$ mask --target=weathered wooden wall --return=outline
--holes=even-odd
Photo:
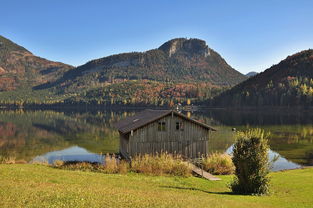
[[[129,134],[121,134],[120,132],[120,153],[125,157],[126,157],[127,160],[129,155],[130,157],[129,152]]]
[[[128,155],[133,156],[137,154],[154,153],[164,151],[171,153],[178,153],[190,158],[196,158],[204,154],[208,154],[208,146],[209,130],[197,124],[190,121],[184,119],[175,115],[170,115],[136,130],[132,134],[126,135],[121,135],[121,141],[120,146],[121,152],[128,153]],[[165,122],[166,127],[166,131],[158,131],[158,122]],[[183,130],[176,130],[176,122],[183,122]]]

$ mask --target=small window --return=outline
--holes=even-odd
[[[166,131],[166,126],[165,128],[166,123],[164,122],[158,122],[158,131]]]
[[[183,126],[183,122],[176,122],[176,130],[179,130],[183,131],[184,130]]]

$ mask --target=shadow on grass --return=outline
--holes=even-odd
[[[159,186],[162,188],[177,189],[183,190],[187,190],[198,191],[210,194],[228,195],[242,195],[240,194],[236,194],[232,192],[228,191],[230,192],[213,192],[209,191],[196,188],[189,187],[185,187],[169,186]]]

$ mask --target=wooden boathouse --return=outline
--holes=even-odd
[[[133,116],[124,119],[115,124],[115,126],[118,130],[120,134],[120,153],[126,158],[139,154],[162,152],[177,153],[189,158],[195,158],[208,153],[208,140],[212,131],[215,131],[215,129],[205,124],[172,110],[145,110]]]

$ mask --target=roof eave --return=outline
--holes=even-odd
[[[201,123],[201,122],[194,119],[188,117],[178,112],[174,111],[173,111],[175,114],[181,117],[185,118],[185,119],[195,123],[205,128],[213,131],[217,131],[217,130],[203,123]]]
[[[124,131],[119,130],[119,132],[122,132],[124,134],[131,133],[129,132],[134,131],[145,126],[154,122],[162,118],[167,116],[173,112],[174,111],[169,111],[169,112],[158,117],[152,120],[137,127],[123,132]]]
[[[193,119],[186,116],[176,111],[172,110],[167,113],[155,118],[155,119],[152,120],[137,127],[132,129],[130,129],[126,131],[119,130],[120,133],[125,134],[129,133],[145,126],[156,121],[173,113],[178,116],[183,118],[187,120],[195,123],[209,130],[213,131],[217,131],[217,130],[205,124]]]

